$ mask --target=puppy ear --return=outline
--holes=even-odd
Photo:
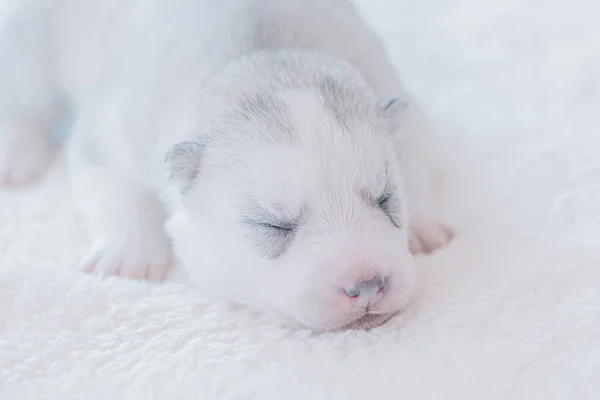
[[[387,122],[392,134],[399,132],[401,126],[407,114],[410,105],[408,99],[400,97],[396,97],[385,101],[379,102],[378,106],[380,114]]]
[[[203,149],[200,143],[192,141],[186,141],[174,145],[168,152],[165,158],[165,163],[168,182],[176,187],[182,193],[186,192],[193,184],[199,172]]]

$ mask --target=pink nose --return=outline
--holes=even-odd
[[[385,277],[378,277],[367,281],[364,281],[352,287],[345,289],[346,294],[353,299],[354,304],[360,307],[366,307],[374,304],[382,298],[385,284]]]

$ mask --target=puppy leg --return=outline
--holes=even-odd
[[[51,135],[58,116],[56,89],[48,59],[50,46],[48,42],[49,12],[43,5],[25,3],[21,6],[17,6],[0,24],[0,187],[21,185],[35,180],[41,176],[53,159],[54,151]]]
[[[165,210],[155,193],[135,180],[127,178],[125,173],[111,166],[106,162],[85,154],[85,149],[79,146],[75,139],[69,149],[70,173],[75,197],[86,224],[93,243],[91,251],[83,261],[81,266],[84,271],[138,279],[163,280],[169,272],[173,261],[171,245],[164,231]]]
[[[440,160],[437,156],[434,144],[431,140],[429,128],[424,118],[420,113],[415,104],[409,104],[409,108],[405,112],[397,139],[397,152],[401,163],[409,211],[409,246],[412,253],[429,253],[447,244],[452,238],[454,234],[453,230],[442,222],[440,213],[442,206],[441,202],[444,173]]]
[[[33,117],[24,117],[17,119],[0,121],[0,188],[18,186],[35,181],[41,177],[52,162],[55,154],[55,148],[51,138],[51,124]]]

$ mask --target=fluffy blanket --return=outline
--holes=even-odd
[[[34,187],[0,193],[0,400],[41,399],[503,399],[600,399],[600,102],[599,3],[595,0],[373,0],[360,2],[365,14],[382,36],[409,89],[418,97],[440,134],[440,142],[454,169],[450,185],[450,210],[459,232],[452,245],[428,257],[420,257],[421,275],[418,299],[411,311],[370,332],[350,332],[320,335],[278,327],[250,311],[204,300],[181,278],[159,285],[85,275],[74,267],[89,245],[69,194],[63,163],[59,161],[45,180]]]

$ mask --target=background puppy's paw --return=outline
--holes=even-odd
[[[448,244],[454,236],[454,231],[449,227],[441,223],[434,221],[415,221],[409,231],[409,248],[412,254],[428,254]]]
[[[81,268],[84,272],[117,276],[125,278],[155,281],[163,281],[169,273],[173,264],[171,249],[167,243],[158,243],[149,241],[143,245],[127,243],[121,243],[108,241],[106,242],[99,242],[95,244],[89,254],[82,263]]]

